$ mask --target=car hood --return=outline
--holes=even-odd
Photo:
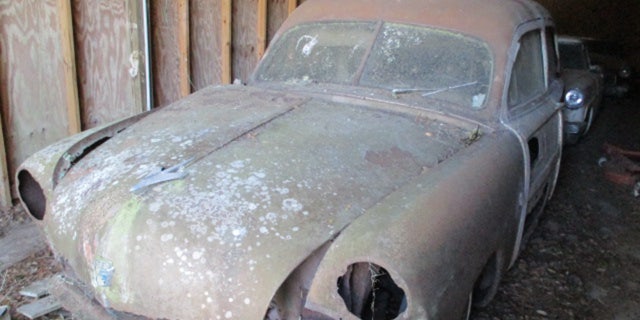
[[[201,91],[175,104],[156,111],[100,145],[74,164],[51,193],[44,224],[47,235],[55,251],[66,259],[78,278],[91,286],[96,297],[105,307],[155,318],[212,318],[261,319],[274,293],[291,272],[315,250],[335,237],[355,219],[416,176],[422,174],[465,147],[469,131],[425,116],[334,102],[330,99],[309,98],[248,87],[212,87]],[[157,176],[166,181],[155,184],[144,178],[162,170],[167,172]]]

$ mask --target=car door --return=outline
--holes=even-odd
[[[503,112],[501,121],[517,135],[522,146],[524,163],[525,181],[521,197],[521,209],[516,248],[511,262],[515,261],[523,236],[527,230],[533,229],[548,197],[554,188],[560,161],[562,141],[562,121],[561,114],[563,85],[558,77],[557,52],[554,31],[542,22],[533,22],[521,27],[511,48],[505,93],[503,99]]]

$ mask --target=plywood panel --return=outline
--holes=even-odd
[[[233,60],[232,67],[234,79],[239,79],[246,81],[255,67],[258,59],[260,48],[258,24],[259,17],[258,13],[259,4],[260,0],[233,0],[233,33],[232,52]]]
[[[143,111],[145,74],[144,61],[144,52],[141,47],[139,33],[142,29],[139,4],[139,0],[72,0],[79,84],[79,94],[82,110],[82,124],[85,129],[97,126],[118,119],[136,114]]]
[[[291,1],[289,0],[268,0],[268,21],[267,38],[270,43],[278,29],[287,17],[289,13],[290,8],[289,8]]]
[[[0,52],[2,64],[0,68],[0,88],[2,123],[7,151],[9,176],[13,177],[16,168],[25,158],[47,145],[64,137],[71,131],[68,120],[67,105],[72,98],[67,96],[74,90],[69,90],[68,75],[62,62],[73,63],[65,57],[61,26],[70,21],[60,21],[60,4],[64,4],[63,0],[43,0],[17,1],[1,0],[0,5]]]
[[[207,86],[224,83],[223,78],[223,74],[222,53],[223,49],[222,38],[222,24],[223,26],[222,9],[224,0],[191,0],[189,4],[190,6],[190,14],[191,80],[192,91],[196,91]]]
[[[151,26],[153,37],[153,60],[154,106],[160,106],[166,105],[190,93],[189,72],[189,22],[188,17],[189,11],[188,0],[157,0],[151,2]]]

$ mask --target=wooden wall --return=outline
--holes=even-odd
[[[235,79],[246,81],[276,30],[299,2],[293,0],[0,0],[0,143],[0,208],[7,208],[12,204],[11,188],[15,171],[19,164],[36,151],[66,136],[153,108],[165,105],[207,86],[231,83]]]
[[[141,0],[112,0],[108,1],[92,0],[72,0],[73,26],[76,50],[77,76],[79,93],[82,109],[82,128],[86,130],[145,110],[146,93],[145,86],[145,50],[142,37],[144,38]]]
[[[75,75],[71,29],[70,2],[60,0],[36,0],[14,1],[2,0],[0,4],[0,46],[1,50],[0,83],[1,111],[4,148],[0,153],[3,157],[0,178],[0,205],[7,207],[11,202],[9,183],[17,166],[31,154],[47,145],[68,135],[79,132],[78,99],[74,81]]]

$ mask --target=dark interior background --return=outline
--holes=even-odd
[[[537,0],[550,11],[554,18],[559,33],[563,34],[594,38],[617,42],[620,48],[622,56],[626,58],[628,62],[632,64],[636,73],[640,70],[640,27],[640,0]]]

